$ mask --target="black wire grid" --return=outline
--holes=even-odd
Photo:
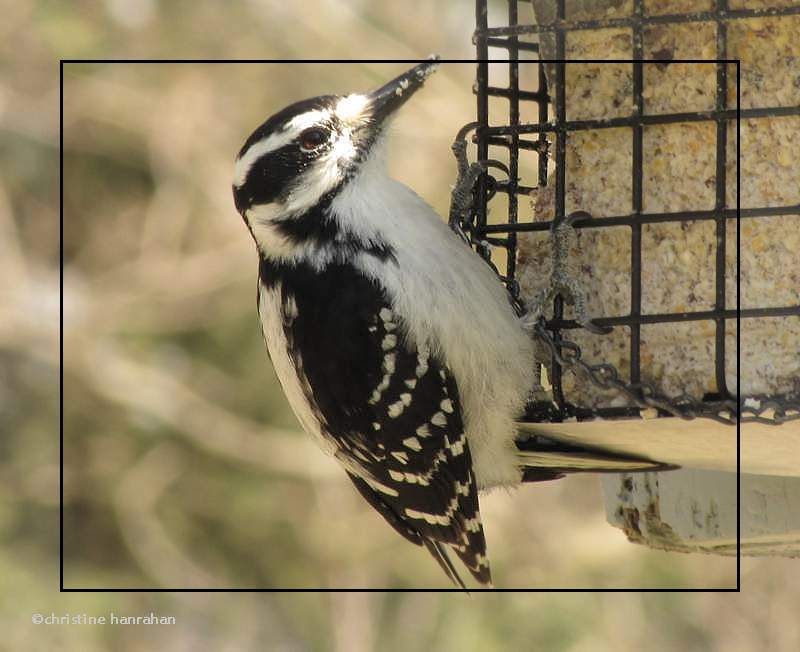
[[[564,319],[563,298],[554,299],[554,318],[537,327],[536,334],[552,354],[550,373],[554,402],[533,403],[526,418],[531,421],[561,421],[569,419],[640,417],[642,407],[656,407],[659,416],[708,417],[724,423],[755,421],[772,425],[800,417],[800,395],[745,397],[729,392],[725,376],[725,322],[761,317],[800,316],[800,305],[741,309],[737,306],[726,305],[725,280],[726,248],[737,245],[726,240],[726,220],[736,218],[738,240],[739,219],[800,213],[800,205],[740,209],[738,195],[735,207],[726,205],[726,184],[738,182],[726,176],[727,130],[740,119],[800,115],[800,107],[739,109],[728,105],[728,74],[739,75],[738,62],[727,59],[727,23],[730,19],[800,13],[800,7],[765,10],[728,10],[726,0],[717,0],[715,10],[681,15],[645,16],[642,0],[634,0],[630,17],[575,21],[568,20],[565,0],[558,0],[553,23],[541,25],[520,22],[520,10],[533,22],[531,0],[508,0],[508,24],[489,28],[487,17],[487,0],[476,0],[477,98],[477,158],[488,160],[490,145],[508,150],[508,179],[502,181],[484,174],[479,180],[471,223],[462,225],[476,247],[487,259],[494,248],[501,247],[508,253],[504,272],[498,272],[516,298],[519,290],[516,280],[517,233],[550,230],[553,221],[519,222],[520,196],[527,201],[533,188],[519,183],[520,150],[534,151],[538,156],[538,187],[548,184],[548,161],[552,156],[555,166],[555,221],[565,217],[567,137],[573,131],[630,126],[632,133],[632,213],[592,220],[591,228],[626,225],[631,231],[631,311],[627,316],[593,318],[595,325],[630,328],[630,383],[620,381],[617,370],[606,364],[591,364],[581,359],[580,349],[569,340],[569,330],[581,327],[576,321]],[[680,221],[713,220],[716,226],[715,303],[713,311],[641,314],[642,224]],[[643,26],[686,22],[715,21],[717,29],[716,54],[716,100],[714,111],[650,115],[643,111]],[[666,213],[643,212],[643,126],[712,120],[716,125],[716,192],[714,209]],[[634,108],[630,116],[598,120],[566,120],[565,55],[567,33],[573,30],[591,30],[611,27],[631,27],[633,40],[632,74]],[[715,329],[715,373],[718,392],[699,401],[688,396],[666,397],[641,380],[641,325],[699,320],[712,321]],[[566,402],[562,386],[562,371],[568,367],[587,373],[596,385],[618,389],[637,407],[584,407]],[[502,59],[508,67],[508,86],[490,86],[489,65],[490,48],[508,53]],[[487,224],[488,205],[499,192],[508,196],[508,222]],[[500,126],[489,125],[489,102],[493,96],[508,99],[508,123]],[[538,89],[532,90],[520,88],[520,65],[537,66]],[[539,59],[540,38],[553,39],[555,60],[520,62],[520,56]],[[520,122],[520,107],[538,108],[536,123]],[[548,89],[546,66],[555,90],[554,98]],[[556,151],[551,153],[547,135],[552,134]],[[575,222],[576,229],[590,226],[586,220]]]

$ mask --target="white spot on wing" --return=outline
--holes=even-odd
[[[411,437],[403,440],[403,445],[412,450],[417,451],[423,450],[419,440],[415,437]]]
[[[381,483],[371,477],[365,476],[361,476],[364,481],[371,487],[376,490],[389,496],[398,497],[399,493],[395,489]]]
[[[293,295],[289,295],[284,298],[282,309],[283,315],[284,325],[289,326],[299,314],[295,297]]]
[[[354,455],[364,462],[368,463],[372,461],[362,452],[358,449],[354,449],[353,451]]]
[[[407,454],[404,452],[391,451],[391,455],[404,465],[408,463],[409,459]]]
[[[445,416],[443,412],[440,411],[435,413],[431,419],[432,424],[440,427],[444,427],[448,424]]]
[[[470,492],[470,485],[469,481],[465,484],[460,483],[459,481],[455,481],[454,486],[456,494],[460,494],[465,496],[469,496]]]
[[[480,522],[478,518],[472,518],[470,519],[465,519],[464,525],[466,530],[470,532],[477,533],[480,529]]]
[[[455,442],[449,446],[451,453],[456,456],[463,454],[466,441],[464,434],[462,433],[459,439]]]
[[[446,515],[437,515],[406,508],[404,511],[408,517],[419,520],[423,520],[432,525],[439,524],[445,526],[450,523],[450,518]]]
[[[410,473],[405,473],[405,481],[412,484],[417,483],[423,486],[427,486],[430,484],[429,479],[426,475]]]

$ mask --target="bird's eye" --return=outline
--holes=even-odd
[[[316,149],[328,140],[328,131],[318,127],[305,129],[300,135],[299,141],[301,148],[305,151],[311,151]]]

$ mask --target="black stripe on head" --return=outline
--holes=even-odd
[[[296,261],[291,263],[274,260],[259,253],[259,277],[261,284],[268,288],[274,287],[276,283],[285,281],[290,278],[296,283],[304,283],[306,288],[316,287],[315,280],[319,279],[319,270],[312,266],[308,262]],[[346,245],[339,251],[339,255],[333,259],[327,268],[326,272],[335,274],[341,267],[350,265],[353,255],[360,251],[373,256],[383,261],[392,261],[396,263],[396,259],[393,249],[387,245],[375,244],[369,247],[360,246],[353,242],[350,246]],[[338,281],[332,287],[326,288],[322,294],[328,298],[328,293],[338,300],[340,286]]]
[[[314,207],[301,215],[275,223],[275,227],[278,232],[295,244],[313,243],[319,245],[333,245],[344,260],[348,260],[357,253],[366,252],[384,261],[391,259],[396,263],[396,256],[392,247],[383,241],[364,241],[351,234],[342,231],[334,219],[330,216],[329,207],[333,197],[342,184],[333,189]]]
[[[246,180],[242,186],[233,188],[234,201],[238,211],[242,214],[255,205],[269,204],[280,199],[282,194],[288,190],[293,179],[303,172],[311,162],[308,153],[302,152],[296,143],[290,143],[278,149],[265,154],[253,163],[248,172]]]
[[[292,180],[300,174],[321,154],[328,150],[326,146],[315,152],[303,151],[297,142],[291,142],[260,157],[252,163],[243,184],[233,187],[234,200],[237,210],[241,214],[254,205],[267,204],[277,200],[291,185]],[[269,118],[250,135],[240,150],[237,159],[241,159],[252,147],[273,135],[278,135],[284,131],[291,120],[310,111],[332,110],[340,98],[332,95],[327,95],[304,100],[290,105]],[[332,116],[329,127],[336,130],[335,117]]]
[[[238,154],[240,158],[252,145],[277,132],[295,117],[311,111],[333,109],[340,98],[333,95],[323,95],[293,103],[272,116],[256,129],[247,139]]]

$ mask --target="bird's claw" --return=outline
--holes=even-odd
[[[523,318],[523,325],[527,328],[533,328],[544,313],[545,304],[559,294],[567,304],[574,305],[575,321],[588,331],[595,334],[609,334],[613,327],[597,325],[589,316],[586,305],[586,295],[569,260],[569,239],[574,231],[574,222],[593,218],[587,211],[577,211],[565,217],[554,220],[551,228],[552,256],[552,272],[548,287],[542,290],[529,305],[527,313]]]
[[[481,125],[477,122],[472,122],[463,126],[457,134],[452,146],[452,150],[457,162],[457,178],[451,194],[451,202],[448,222],[451,229],[469,245],[470,239],[465,231],[472,222],[471,215],[475,201],[475,189],[478,179],[485,174],[490,166],[490,162],[485,161],[469,162],[467,157],[468,133]]]

